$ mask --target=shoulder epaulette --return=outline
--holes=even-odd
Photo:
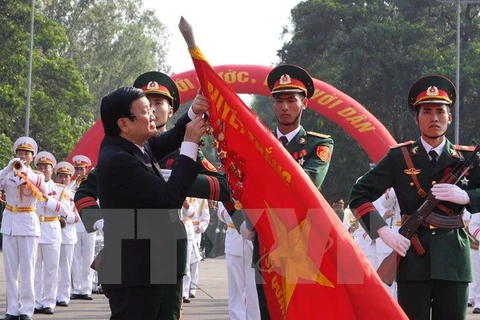
[[[332,136],[324,134],[310,131],[306,131],[307,135],[315,136],[320,138],[327,139],[325,138],[329,138]]]
[[[206,170],[213,172],[218,172],[218,171],[215,167],[208,159],[204,157],[205,158],[201,159],[201,163]]]
[[[476,146],[468,146],[458,145],[454,145],[455,150],[460,151],[474,151],[475,147]]]
[[[410,141],[403,142],[401,143],[391,147],[391,149],[394,149],[409,145],[411,145],[415,143],[416,142],[412,140]]]

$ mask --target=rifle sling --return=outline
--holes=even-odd
[[[402,146],[401,149],[403,155],[409,172],[415,172],[415,168],[408,151],[406,146]],[[416,174],[410,174],[411,178],[412,178],[413,182],[417,189],[417,192],[423,199],[427,194],[421,187]],[[441,204],[437,204],[437,208],[446,214],[450,216],[453,214],[453,211],[445,206]],[[446,224],[450,226],[450,223]],[[452,229],[455,229],[459,227],[456,227]]]
[[[409,172],[415,172],[415,169],[412,161],[406,146],[402,146],[401,149],[403,155]],[[427,194],[421,187],[417,177],[416,174],[410,174],[411,179],[412,177],[413,182],[417,189],[417,192],[422,198],[426,196]]]

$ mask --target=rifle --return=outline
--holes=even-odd
[[[424,222],[435,221],[430,215],[439,216],[432,211],[440,201],[433,196],[431,191],[429,191],[425,199],[419,207],[405,222],[399,230],[399,233],[408,239],[412,239],[412,245],[414,244],[414,240],[418,240],[417,230]],[[465,161],[457,163],[455,167],[441,179],[438,183],[443,183],[456,184],[463,178],[468,171],[478,164],[479,158],[477,154],[480,149],[480,145],[477,144],[473,152]],[[387,285],[391,286],[395,278],[397,269],[402,258],[396,251],[391,251],[393,252],[384,259],[377,270],[377,273],[382,281]],[[443,217],[446,218],[454,218],[450,220],[458,220],[457,217]]]

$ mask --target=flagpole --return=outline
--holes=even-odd
[[[195,42],[195,40],[192,27],[191,26],[184,18],[183,16],[182,16],[179,23],[179,28],[188,46],[188,49],[195,49],[197,46]]]

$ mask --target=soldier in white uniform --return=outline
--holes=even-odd
[[[390,188],[380,197],[375,201],[373,203],[379,213],[382,214],[383,219],[386,221],[388,226],[395,231],[398,232],[401,226],[401,220],[400,209],[395,192],[394,192],[393,188]],[[375,247],[376,253],[377,263],[376,270],[382,262],[393,250],[385,244],[380,238],[375,239]],[[386,285],[387,290],[388,290],[396,300],[397,297],[397,285],[395,280],[391,286]]]
[[[70,192],[69,207],[69,211],[65,221],[65,227],[62,228],[62,237],[60,250],[59,273],[58,285],[56,301],[56,306],[67,307],[70,301],[71,289],[71,269],[73,258],[74,246],[77,241],[77,235],[75,225],[75,223],[79,222],[79,217],[76,211],[73,199],[73,194]],[[56,182],[65,186],[69,184],[75,168],[69,162],[63,161],[65,162],[60,162],[55,166]]]
[[[190,204],[195,210],[195,215],[191,219],[194,225],[195,239],[194,245],[200,248],[202,234],[207,228],[209,224],[210,219],[210,215],[208,205],[208,201],[205,199],[191,198]],[[190,266],[190,270],[191,276],[189,290],[189,298],[195,298],[199,276],[199,265],[200,260],[196,261],[192,260]]]
[[[56,159],[50,152],[42,151],[36,155],[34,162],[38,170],[44,174],[46,193],[49,201],[37,203],[37,212],[40,222],[40,235],[38,242],[37,258],[35,268],[35,313],[53,314],[56,303],[57,287],[61,240],[61,229],[60,218],[65,219],[69,211],[70,192],[64,185],[56,184],[52,179],[53,169],[56,164]]]
[[[94,259],[95,243],[95,232],[88,233],[80,219],[75,225],[77,234],[77,241],[75,245],[72,267],[72,292],[71,299],[93,300],[91,296],[93,281],[93,270],[91,270],[90,266]],[[91,164],[91,160],[87,157],[83,155],[77,155],[72,158],[75,171],[74,181],[69,186],[72,191],[76,191],[78,182],[77,177],[81,177],[87,174],[88,168]]]
[[[187,258],[186,265],[189,266],[191,265],[192,261],[199,261],[201,258],[199,248],[196,244],[195,235],[195,231],[192,219],[196,213],[196,208],[190,205],[192,198],[187,197],[181,210],[181,219],[185,226],[187,237],[187,253],[186,251]],[[183,279],[183,303],[190,303],[189,295],[190,291],[190,281],[191,277],[190,268],[187,268],[186,273]]]
[[[473,275],[473,281],[469,285],[469,299],[471,296],[473,308],[474,306],[473,313],[476,314],[480,314],[480,252],[478,248],[478,244],[480,240],[480,213],[471,214],[467,212],[464,212],[464,216],[466,214],[470,215],[470,220],[468,224],[468,230],[473,239],[471,239],[471,259]]]
[[[260,319],[260,314],[255,281],[255,271],[251,266],[253,251],[253,244],[251,240],[244,239],[236,229],[230,216],[221,202],[219,202],[217,212],[218,218],[228,226],[225,239],[225,258],[227,269],[228,284],[229,292],[228,299],[229,315],[231,320],[255,320]]]
[[[0,171],[0,188],[6,191],[6,207],[3,213],[2,225],[0,230],[3,235],[3,251],[6,285],[6,315],[4,319],[9,320],[17,319],[30,320],[34,312],[35,301],[34,292],[34,271],[38,238],[40,234],[40,223],[36,211],[36,206],[39,199],[45,202],[45,184],[43,174],[34,172],[29,166],[37,152],[37,143],[30,137],[21,137],[15,141],[13,148],[17,158],[11,160],[4,169]],[[19,293],[18,282],[20,276],[21,287]]]

